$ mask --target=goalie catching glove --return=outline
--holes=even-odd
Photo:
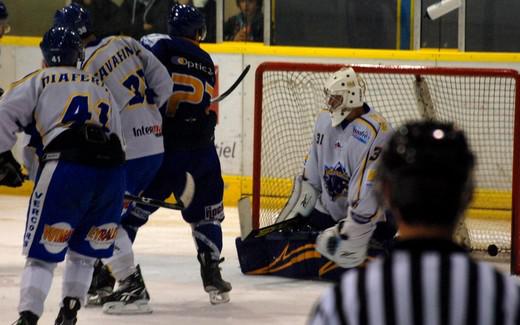
[[[311,213],[314,208],[320,192],[316,189],[306,180],[301,175],[297,175],[294,179],[291,196],[277,218],[275,223],[280,223],[298,216],[307,217]]]
[[[0,154],[0,185],[3,185],[11,187],[20,187],[24,181],[24,177],[21,168],[20,164],[16,161],[11,152],[12,151],[7,151]]]
[[[316,250],[325,257],[334,262],[343,268],[352,268],[360,265],[366,260],[368,247],[369,242],[376,227],[375,223],[370,221],[364,224],[358,223],[353,220],[351,210],[349,206],[347,217],[338,222],[338,224],[323,231],[316,239]]]

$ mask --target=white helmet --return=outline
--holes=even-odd
[[[345,67],[331,75],[325,85],[324,91],[327,97],[327,103],[331,114],[332,126],[335,127],[341,123],[352,109],[362,106],[364,102],[365,84],[364,80],[356,74],[352,67]]]

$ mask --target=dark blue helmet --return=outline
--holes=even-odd
[[[92,34],[92,25],[90,17],[86,10],[76,3],[73,3],[67,6],[66,6],[61,9],[56,11],[54,18],[54,26],[65,26],[69,27],[73,29],[79,34],[81,38],[85,38]]]
[[[8,16],[7,8],[3,2],[1,0],[0,3],[0,20],[6,19]]]
[[[200,41],[204,39],[206,35],[206,26],[204,16],[194,7],[190,5],[178,4],[171,9],[168,21],[168,31],[170,36],[175,37],[184,37],[195,40]]]
[[[48,66],[76,66],[78,61],[83,58],[83,50],[81,38],[73,29],[63,26],[54,26],[44,34],[40,47],[44,58]]]

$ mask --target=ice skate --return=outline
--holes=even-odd
[[[93,306],[102,306],[106,300],[106,298],[112,293],[115,284],[115,280],[107,266],[103,264],[99,259],[96,263],[93,275],[91,284],[88,292],[87,299],[86,307]]]
[[[224,258],[219,259],[221,260],[212,260],[210,255],[202,253],[198,255],[198,259],[201,265],[201,275],[203,283],[204,289],[209,294],[210,302],[213,305],[230,302],[229,292],[231,291],[232,287],[230,283],[223,280],[221,274],[219,264],[223,262]]]
[[[107,314],[140,314],[151,313],[152,309],[149,303],[150,297],[146,289],[143,277],[142,277],[139,265],[137,265],[135,272],[123,280],[119,282],[117,290],[107,297],[103,306],[103,312]]]
[[[77,321],[77,313],[81,306],[79,299],[69,297],[65,297],[63,301],[63,305],[60,309],[59,313],[55,322],[55,325],[75,325]]]
[[[11,324],[14,325],[36,325],[38,321],[38,316],[33,313],[29,311],[22,311],[18,320]]]

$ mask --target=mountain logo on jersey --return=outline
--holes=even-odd
[[[346,172],[346,168],[340,163],[342,162],[337,162],[335,166],[329,166],[325,165],[324,173],[323,177],[325,185],[327,192],[333,201],[339,196],[348,194],[348,186],[350,178]]]
[[[211,76],[215,74],[212,68],[204,65],[199,62],[195,62],[191,61],[184,57],[174,56],[172,56],[170,60],[172,64],[185,66],[189,69],[196,69],[204,72]]]
[[[64,222],[60,222],[52,225],[45,224],[44,227],[40,242],[39,243],[43,245],[47,251],[51,253],[56,254],[62,251],[68,244],[68,242],[71,237],[73,233],[74,229],[71,228],[70,224]]]
[[[370,138],[370,133],[368,129],[354,124],[352,133],[354,138],[365,144],[367,143]]]

